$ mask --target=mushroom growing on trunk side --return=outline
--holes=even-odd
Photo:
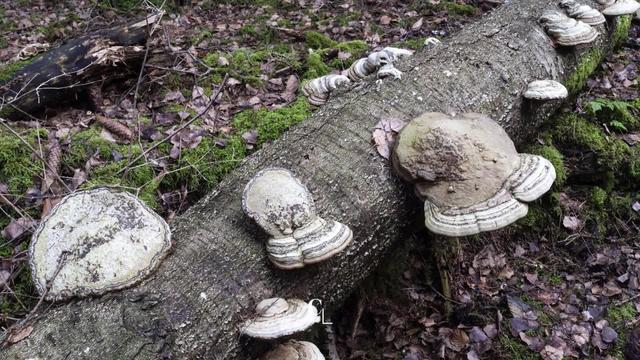
[[[502,228],[525,216],[528,210],[526,203],[535,200],[549,190],[555,179],[555,169],[549,161],[537,155],[519,154],[510,138],[500,125],[485,115],[473,113],[451,116],[440,113],[426,113],[414,119],[402,129],[396,140],[392,161],[394,169],[399,176],[414,185],[415,192],[424,202],[425,226],[436,235],[436,241],[443,241],[443,245],[459,246],[459,237],[477,234]],[[445,296],[451,300],[446,255],[448,246],[437,246],[442,251],[438,257],[438,265],[441,270],[441,279]]]
[[[615,16],[628,15],[633,14],[640,10],[640,3],[634,0],[616,0],[615,2],[604,9],[602,13],[607,16]]]
[[[169,227],[163,219],[132,194],[109,188],[98,188],[75,192],[62,199],[42,222],[34,233],[29,248],[29,260],[33,280],[39,293],[49,300],[62,300],[77,296],[100,295],[108,291],[121,289],[132,285],[149,275],[167,254],[171,246],[171,235]]]
[[[606,20],[602,13],[595,9],[587,5],[577,3],[575,0],[562,0],[559,6],[564,8],[569,16],[585,23],[592,26],[603,24]]]
[[[309,102],[313,105],[320,106],[324,104],[328,101],[331,92],[342,86],[349,84],[352,81],[346,76],[333,74],[329,74],[312,80],[305,84],[302,90],[303,94],[307,97]]]
[[[312,342],[291,340],[283,344],[277,346],[263,357],[263,360],[325,360],[325,358],[317,347]]]
[[[320,317],[316,308],[311,304],[297,299],[270,298],[260,301],[255,307],[256,317],[246,321],[242,326],[240,330],[241,333],[250,337],[261,339],[275,339],[283,337],[299,332],[305,331],[313,325],[320,322]]]
[[[336,221],[319,217],[316,213],[315,205],[310,192],[290,171],[282,168],[269,168],[260,171],[249,181],[243,192],[242,205],[244,211],[249,217],[253,218],[260,227],[271,236],[268,240],[266,248],[270,259],[275,266],[282,269],[291,269],[300,268],[307,264],[312,264],[328,259],[348,246],[352,239],[352,231],[348,226]]]

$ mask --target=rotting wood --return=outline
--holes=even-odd
[[[134,288],[101,297],[51,306],[32,323],[33,331],[27,338],[0,351],[0,359],[83,359],[252,359],[269,345],[239,337],[237,326],[251,314],[256,303],[264,298],[276,296],[309,300],[316,298],[335,308],[375,267],[393,243],[408,238],[409,225],[422,206],[370,144],[372,129],[381,118],[392,117],[408,120],[425,111],[455,112],[472,111],[484,113],[496,119],[518,143],[534,135],[538,125],[559,107],[560,103],[551,103],[524,115],[521,94],[529,80],[554,77],[563,83],[592,54],[590,48],[557,51],[535,21],[545,9],[556,8],[556,0],[523,0],[509,2],[429,52],[416,54],[414,58],[398,66],[405,73],[402,80],[370,81],[332,99],[310,118],[247,159],[212,192],[175,220],[172,227],[176,242],[174,251],[148,280]],[[288,167],[307,185],[314,196],[319,214],[347,223],[354,231],[353,244],[328,262],[294,271],[278,271],[270,263],[264,250],[265,234],[243,214],[240,203],[243,186],[258,170],[270,166]],[[614,26],[610,22],[608,33],[601,36],[591,47],[605,53],[611,48]]]

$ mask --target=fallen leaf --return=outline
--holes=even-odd
[[[423,19],[422,17],[411,26],[411,30],[416,31],[420,29],[422,27],[423,23]]]
[[[11,241],[15,240],[21,237],[30,231],[38,223],[34,220],[23,217],[22,218],[14,219],[3,229],[1,234],[6,240]]]
[[[17,343],[26,338],[33,332],[33,328],[30,324],[26,326],[21,326],[17,328],[12,328],[8,331],[8,335],[5,339],[5,344],[13,344]]]
[[[583,227],[583,223],[580,219],[575,216],[564,216],[563,221],[563,226],[568,229],[574,231],[574,232],[579,230]]]
[[[562,360],[564,356],[564,353],[562,349],[559,349],[549,345],[546,345],[542,351],[541,350],[540,354],[544,360]]]
[[[389,25],[391,21],[391,18],[388,16],[386,15],[382,15],[379,20],[381,25]]]

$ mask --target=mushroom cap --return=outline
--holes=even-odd
[[[349,245],[353,237],[351,229],[344,224],[333,220],[326,220],[316,215],[315,205],[308,189],[288,170],[279,168],[270,168],[258,172],[245,188],[243,196],[243,210],[252,218],[268,233],[272,236],[267,243],[267,250],[270,260],[280,269],[293,269],[325,260],[340,252]]]
[[[141,280],[154,271],[171,247],[171,235],[169,227],[163,219],[132,194],[109,188],[96,188],[91,190],[75,192],[63,198],[40,224],[33,236],[29,249],[29,260],[34,282],[40,294],[46,293],[46,300],[61,300],[76,296],[100,295],[105,292],[124,288],[132,285]]]
[[[616,0],[613,4],[605,8],[602,12],[604,15],[611,16],[616,16],[632,14],[640,10],[640,3],[634,0]]]
[[[240,329],[241,333],[251,337],[263,339],[273,339],[289,335],[306,330],[316,323],[320,321],[317,309],[313,305],[297,299],[268,298],[257,304],[256,309],[257,316],[254,318],[245,322]]]
[[[305,84],[302,89],[304,95],[307,96],[310,103],[318,106],[323,105],[329,98],[331,92],[341,86],[351,82],[347,76],[334,74],[330,74],[311,80]]]
[[[577,19],[589,25],[593,26],[605,23],[606,20],[602,13],[595,9],[587,5],[574,3],[573,0],[564,0],[561,4],[561,6],[565,7],[568,15],[573,18]]]
[[[526,91],[524,92],[523,96],[528,99],[543,100],[562,99],[568,97],[568,91],[565,86],[558,82],[553,80],[537,80],[529,83]]]
[[[526,215],[527,206],[519,201],[530,201],[540,196],[549,189],[555,179],[555,170],[547,159],[534,155],[518,154],[513,143],[503,129],[494,121],[484,115],[472,113],[459,115],[454,117],[439,113],[426,113],[411,121],[398,135],[392,159],[394,169],[403,179],[414,184],[417,195],[425,201],[425,223],[432,232],[448,236],[464,236],[497,229],[505,226]]]
[[[263,360],[325,360],[325,358],[320,351],[317,346],[310,342],[291,340],[283,344],[277,346],[263,357]]]
[[[581,44],[589,43],[595,40],[599,34],[593,27],[579,20],[573,19],[558,11],[554,10],[546,10],[540,18],[540,20],[549,35],[552,36],[557,44],[563,46],[573,46]]]
[[[243,192],[242,205],[244,212],[250,217],[269,234],[274,237],[285,237],[291,235],[295,230],[310,222],[316,218],[316,211],[314,202],[308,189],[288,170],[281,168],[268,168],[258,172],[247,184]]]

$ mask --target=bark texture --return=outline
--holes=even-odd
[[[247,159],[216,188],[173,222],[174,249],[154,275],[136,287],[97,298],[92,298],[51,306],[36,319],[30,336],[0,352],[2,359],[215,359],[251,359],[267,345],[240,337],[237,329],[240,322],[249,317],[256,302],[267,296],[295,297],[307,300],[318,298],[331,307],[338,305],[360,280],[372,271],[394,241],[406,239],[410,221],[421,209],[421,205],[391,171],[389,164],[377,155],[371,143],[371,130],[381,118],[392,117],[408,120],[426,111],[458,112],[475,111],[491,115],[519,142],[534,133],[537,125],[561,104],[554,103],[539,107],[523,106],[521,93],[530,80],[554,77],[563,81],[589,53],[589,48],[558,51],[535,22],[544,9],[556,8],[557,0],[520,0],[509,2],[428,53],[420,53],[399,68],[406,72],[400,81],[367,82],[334,99],[282,138]],[[259,170],[270,165],[290,168],[309,188],[316,199],[319,216],[336,219],[353,227],[354,244],[328,262],[294,271],[279,271],[269,263],[264,251],[265,236],[241,211],[241,195],[244,184]],[[614,23],[599,27],[603,35],[591,46],[606,52],[611,45],[610,36]],[[536,111],[522,113],[523,108]]]

